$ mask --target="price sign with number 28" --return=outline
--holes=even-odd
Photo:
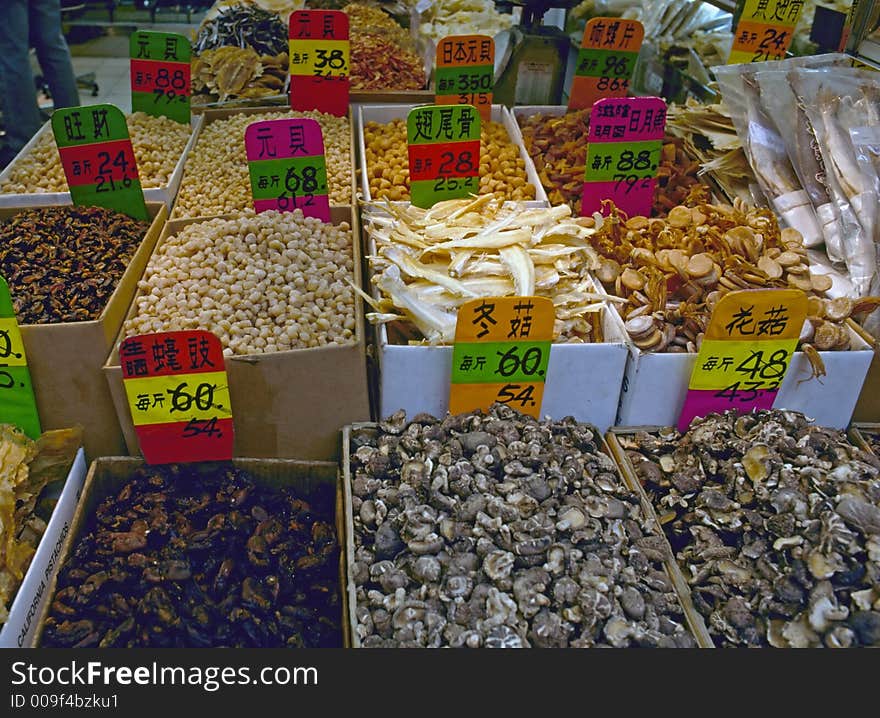
[[[125,389],[133,421],[145,460],[151,464],[231,459],[233,446],[233,424],[228,382],[221,343],[215,335],[202,329],[140,335],[126,338],[119,347]]]

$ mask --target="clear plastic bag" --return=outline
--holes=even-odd
[[[877,198],[880,198],[880,125],[850,127],[849,134],[855,156],[865,184],[874,193],[875,201],[870,204],[874,213],[873,220],[874,233],[873,240],[876,252],[880,240],[877,213]],[[873,337],[880,338],[880,312],[873,312],[865,320],[864,327]],[[880,295],[880,271],[875,271],[869,290],[871,295]]]

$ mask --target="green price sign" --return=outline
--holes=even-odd
[[[37,440],[42,432],[25,351],[8,286],[4,278],[0,276],[0,422],[13,424],[21,428],[27,436]]]
[[[186,124],[190,122],[191,68],[191,50],[189,41],[182,35],[171,33],[137,31],[130,36],[130,68],[133,111],[141,111],[154,116],[165,116],[175,121]]]

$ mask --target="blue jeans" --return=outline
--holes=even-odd
[[[51,92],[55,108],[78,106],[80,102],[69,50],[61,28],[60,0],[4,0],[0,5],[0,99],[9,148],[17,153],[39,129],[42,124],[29,57],[29,46],[35,47],[41,68]]]

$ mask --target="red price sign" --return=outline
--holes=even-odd
[[[345,116],[348,112],[350,84],[349,73],[350,61],[349,18],[345,12],[334,10],[301,10],[291,13],[289,21],[290,92],[291,109],[300,111],[315,110],[338,116]]]
[[[644,36],[644,27],[639,21],[618,18],[595,17],[586,24],[570,93],[569,110],[583,109],[591,106],[602,97],[626,97]]]
[[[581,212],[586,216],[603,209],[602,202],[609,199],[621,210],[631,216],[649,216],[652,206],[657,172],[660,162],[666,119],[666,103],[660,98],[643,97],[639,98],[608,98],[596,102],[591,113]]]
[[[125,339],[119,347],[125,388],[133,421],[145,459],[149,464],[226,460],[232,457],[234,434],[228,383],[221,343],[215,335],[202,329],[133,336]]]
[[[51,121],[54,136],[74,204],[82,206],[100,206],[125,213],[136,219],[147,220],[148,216],[135,158],[124,115],[117,107],[105,104],[86,107],[65,108],[54,111]]]
[[[132,111],[141,111],[154,116],[164,116],[181,123],[190,123],[191,67],[191,50],[189,42],[182,34],[138,31],[130,36],[130,68],[132,95]]]

